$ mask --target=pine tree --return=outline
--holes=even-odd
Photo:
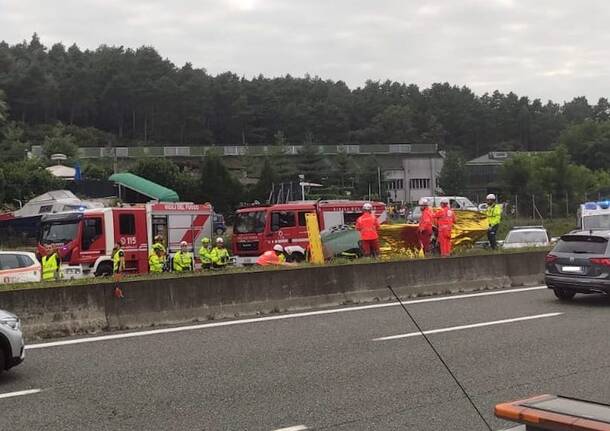
[[[252,200],[257,200],[260,202],[267,202],[270,192],[273,186],[273,184],[277,182],[276,176],[273,168],[269,159],[265,157],[263,164],[259,177],[259,180],[255,187],[252,189],[251,196]]]

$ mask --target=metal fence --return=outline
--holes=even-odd
[[[110,147],[80,147],[78,156],[83,159],[112,158],[171,157],[197,157],[204,156],[207,152],[212,151],[219,153],[224,156],[262,156],[273,154],[281,148],[283,154],[297,156],[302,149],[303,145],[287,145],[280,147],[269,145],[261,145],[257,146],[138,146],[128,147],[124,146]],[[350,145],[317,145],[318,152],[323,155],[335,155],[340,153],[361,155],[406,154],[431,154],[437,152],[437,146],[432,144],[384,144]],[[32,146],[32,153],[36,156],[42,156],[42,146]]]

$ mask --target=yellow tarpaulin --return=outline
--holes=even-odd
[[[380,238],[382,255],[390,256],[395,255],[402,255],[412,257],[419,257],[420,253],[417,235],[417,224],[385,224],[380,227]],[[460,210],[456,210],[456,222],[453,227],[452,234],[452,242],[454,249],[459,248],[467,248],[471,247],[486,234],[488,227],[486,216],[482,213],[474,211]]]

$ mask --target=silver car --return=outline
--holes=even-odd
[[[509,231],[504,241],[499,241],[499,243],[503,248],[508,249],[535,247],[547,247],[551,244],[548,233],[544,227],[540,226],[523,226],[519,227],[515,227]]]
[[[23,361],[25,353],[23,336],[21,330],[21,324],[19,318],[13,314],[0,309],[0,373],[13,367],[19,364]]]

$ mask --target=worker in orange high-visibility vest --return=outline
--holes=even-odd
[[[256,261],[256,265],[261,266],[293,266],[293,263],[286,262],[285,251],[282,245],[277,244],[273,246],[273,250],[267,251],[260,256]]]
[[[378,219],[373,212],[372,204],[367,202],[363,206],[363,214],[356,220],[356,230],[358,230],[360,234],[360,244],[363,255],[375,257],[379,256],[380,251],[378,231],[380,224]]]
[[[429,201],[425,198],[420,198],[419,203],[421,210],[421,214],[418,227],[418,238],[422,252],[425,254],[429,253],[430,244],[433,232],[433,226],[434,216],[431,209],[429,207]]]
[[[456,221],[455,212],[450,207],[448,198],[442,198],[440,202],[441,208],[436,211],[434,215],[437,223],[438,231],[438,240],[440,248],[441,256],[450,256],[452,248],[451,239],[453,225]]]

